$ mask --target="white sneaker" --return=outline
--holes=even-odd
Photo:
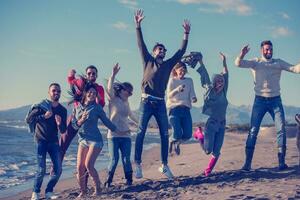
[[[60,197],[56,195],[52,192],[48,192],[45,194],[45,198],[48,199],[57,199]]]
[[[136,164],[135,172],[135,176],[138,180],[139,179],[143,178],[142,167],[140,164]]]
[[[40,194],[35,192],[32,192],[31,200],[39,200],[40,198]]]
[[[167,178],[172,179],[174,178],[174,176],[171,171],[169,167],[167,166],[169,165],[161,165],[163,166],[159,167],[158,171],[159,169],[159,173],[160,172],[166,176]]]

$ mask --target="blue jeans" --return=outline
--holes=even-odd
[[[223,145],[225,130],[226,121],[224,120],[219,120],[209,117],[205,125],[204,136],[204,150],[206,154],[208,154],[213,153],[211,154],[215,157],[219,157],[222,146]]]
[[[114,174],[115,171],[118,164],[119,158],[119,149],[121,152],[122,162],[123,166],[124,174],[131,172],[132,172],[131,159],[130,160],[131,152],[131,138],[127,137],[114,137],[112,138],[108,138],[108,148],[110,157],[110,161],[108,169],[110,173]]]
[[[168,147],[169,143],[168,134],[168,120],[166,106],[165,101],[163,100],[152,99],[151,97],[146,97],[148,98],[142,98],[140,109],[141,113],[139,123],[139,130],[137,134],[135,146],[135,161],[137,164],[141,164],[142,160],[141,159],[143,148],[143,143],[148,123],[152,115],[153,116],[154,116],[158,125],[159,130],[160,134],[161,144],[161,157],[163,165],[168,163]]]
[[[267,112],[271,115],[272,119],[275,121],[275,125],[277,134],[277,144],[279,148],[284,147],[286,147],[286,140],[285,119],[284,110],[282,104],[281,98],[280,96],[267,98],[258,96],[256,96],[255,99],[252,110],[251,121],[251,126],[246,143],[246,148],[250,149],[254,149],[255,147],[257,137],[261,123],[262,120],[264,116]]]
[[[171,125],[173,129],[173,132],[171,136],[171,141],[185,140],[183,141],[185,141],[191,138],[192,134],[192,119],[190,111],[190,108],[185,106],[178,106],[171,109],[170,108],[169,115],[169,120]]]
[[[34,184],[33,192],[40,193],[40,190],[46,170],[46,156],[47,152],[48,152],[52,162],[53,166],[53,173],[51,176],[46,188],[45,192],[53,192],[53,189],[57,183],[59,179],[62,172],[62,168],[61,155],[59,144],[54,142],[41,141],[37,141],[37,173],[35,177]]]

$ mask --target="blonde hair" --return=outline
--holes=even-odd
[[[177,63],[176,64],[173,68],[171,73],[172,75],[172,77],[176,77],[177,75],[176,70],[180,68],[184,68],[187,73],[187,69],[186,64],[180,61]]]

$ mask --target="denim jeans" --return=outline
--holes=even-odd
[[[168,147],[169,143],[168,134],[168,120],[166,106],[165,101],[163,100],[152,99],[151,97],[146,97],[148,98],[142,98],[141,104],[140,105],[140,109],[141,113],[139,123],[139,130],[137,134],[135,146],[135,161],[138,165],[142,162],[141,158],[143,149],[143,143],[148,123],[152,115],[153,116],[154,116],[158,125],[159,130],[160,134],[161,144],[161,157],[163,165],[168,163]]]
[[[178,106],[171,109],[170,108],[169,115],[169,120],[171,125],[173,129],[173,132],[171,136],[171,141],[176,141],[181,140],[185,141],[191,138],[192,134],[192,119],[190,111],[190,108],[185,106]]]
[[[205,125],[204,136],[204,150],[206,154],[208,154],[213,153],[211,154],[215,157],[219,157],[222,145],[223,145],[225,130],[226,121],[224,120],[219,120],[209,117]]]
[[[131,138],[127,137],[114,137],[112,138],[108,138],[108,148],[110,157],[110,161],[108,169],[110,173],[114,174],[115,171],[118,164],[119,158],[119,150],[121,151],[121,155],[124,173],[125,174],[129,172],[132,172],[132,168],[130,156],[131,156]]]
[[[53,166],[53,173],[50,177],[50,179],[47,185],[45,192],[53,192],[53,189],[57,183],[60,177],[62,170],[61,156],[59,144],[57,143],[50,142],[52,143],[50,143],[46,141],[38,141],[37,144],[37,173],[35,177],[33,191],[39,193],[40,193],[40,190],[46,170],[46,156],[47,152],[48,152],[52,162]]]
[[[284,110],[282,104],[281,98],[280,96],[268,98],[257,96],[256,95],[252,110],[251,121],[251,125],[250,129],[246,143],[246,148],[253,149],[255,148],[256,141],[262,119],[267,112],[271,115],[272,119],[275,121],[275,125],[277,134],[277,144],[279,148],[284,147],[286,147],[286,140],[285,119]]]

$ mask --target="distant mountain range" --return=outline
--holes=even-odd
[[[250,119],[252,106],[247,106],[243,105],[241,106],[237,106],[230,104],[227,111],[227,124],[246,124],[250,122]],[[28,105],[17,108],[0,111],[0,120],[3,121],[20,120],[24,120],[25,117],[31,105]],[[295,114],[300,113],[300,107],[290,106],[284,106],[285,111],[286,121],[289,123],[295,123],[295,122],[294,118]],[[194,123],[199,122],[205,122],[206,118],[208,117],[202,114],[201,113],[202,108],[200,107],[193,107],[191,110],[192,117]],[[262,123],[263,124],[273,124],[272,119],[269,114],[266,114],[266,115]],[[68,108],[68,112],[70,115],[71,111],[71,107],[66,105],[66,103],[62,104]],[[139,111],[135,109],[134,113],[139,116]],[[104,109],[107,111],[107,108]]]

